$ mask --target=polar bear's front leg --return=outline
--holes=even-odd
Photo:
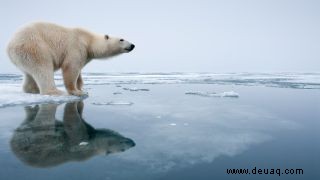
[[[77,85],[77,81],[80,74],[80,68],[72,66],[73,65],[66,65],[66,66],[62,68],[63,77],[65,86],[67,90],[70,95],[81,96],[86,95],[88,94],[78,89]]]
[[[77,86],[78,90],[82,90],[83,84],[82,76],[81,75],[81,71],[80,73],[77,80]]]

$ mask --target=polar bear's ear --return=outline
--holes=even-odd
[[[107,40],[110,38],[108,37],[110,36],[106,35],[103,37]]]

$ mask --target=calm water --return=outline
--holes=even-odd
[[[59,104],[42,104],[23,107],[17,106],[0,108],[0,179],[6,180],[17,179],[44,180],[42,179],[77,180],[83,179],[120,180],[137,179],[141,180],[160,179],[170,180],[177,179],[189,180],[198,179],[319,179],[320,175],[320,89],[301,89],[254,86],[202,84],[185,84],[139,84],[134,87],[150,89],[147,91],[126,91],[121,88],[131,85],[123,85],[119,87],[112,85],[91,85],[87,86],[90,96],[82,101]],[[227,169],[236,168],[243,169],[247,168],[251,170],[256,167],[263,169],[281,169],[281,173],[286,169],[303,169],[303,174],[259,175],[231,175],[226,173]],[[232,90],[240,94],[239,98],[204,97],[195,95],[186,95],[185,91],[209,91],[222,92]],[[117,102],[132,102],[132,105],[97,105],[93,103],[105,103],[110,101]],[[114,91],[123,93],[114,95]]]

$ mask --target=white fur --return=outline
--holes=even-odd
[[[19,31],[15,35],[9,43],[7,49],[8,56],[11,60],[25,75],[23,88],[25,92],[32,93],[37,93],[53,95],[59,95],[64,94],[55,87],[53,76],[55,71],[61,68],[63,73],[64,83],[69,94],[81,96],[85,93],[81,90],[82,86],[81,69],[89,62],[93,59],[104,59],[123,53],[129,52],[132,48],[133,45],[127,41],[120,41],[120,38],[110,37],[106,40],[105,35],[93,33],[80,28],[69,28],[60,26],[55,24],[38,22],[24,27]]]

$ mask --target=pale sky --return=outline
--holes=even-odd
[[[155,1],[147,0],[119,0],[115,1],[99,0],[56,0],[52,1],[34,0],[23,1],[13,0],[0,0],[0,20],[1,24],[0,47],[0,73],[15,73],[20,71],[9,61],[5,51],[7,42],[16,30],[24,24],[35,21],[47,21],[71,27],[83,27],[95,32],[118,36],[134,43],[137,47],[131,53],[122,55],[106,61],[93,61],[83,69],[87,72],[254,72],[287,71],[320,71],[320,1],[316,0],[198,0],[159,0]]]

